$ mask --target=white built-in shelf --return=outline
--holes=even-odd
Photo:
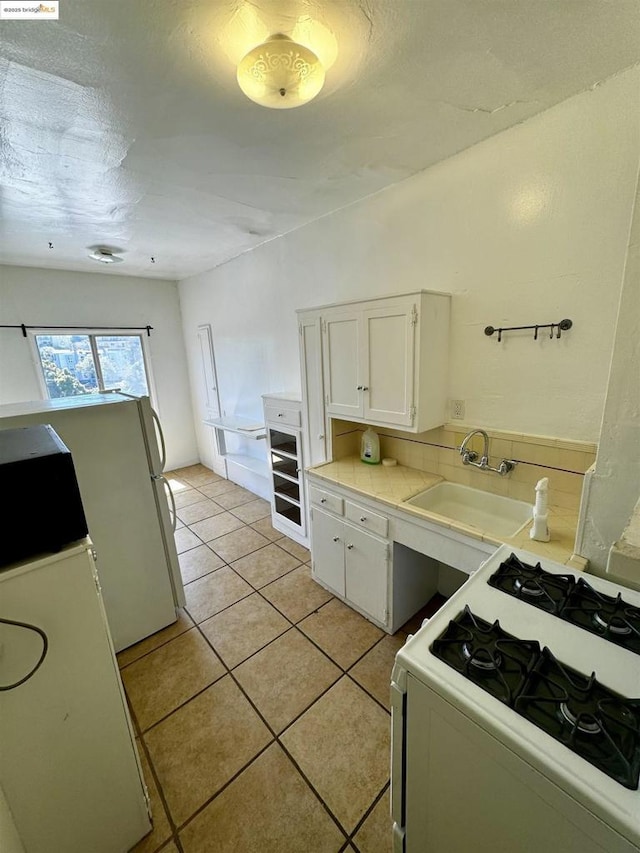
[[[266,478],[269,474],[268,462],[245,454],[235,453],[227,453],[224,457],[228,463],[230,462]]]
[[[214,428],[219,455],[227,461],[265,478],[269,477],[269,467],[267,461],[245,453],[227,451],[224,433],[234,433],[247,440],[263,440],[267,437],[264,424],[257,423],[246,418],[235,416],[228,416],[223,418],[203,420],[205,424]]]
[[[248,419],[236,416],[228,416],[224,418],[203,420],[205,424],[213,427],[218,430],[235,433],[249,439],[259,440],[266,438],[266,431],[264,425]]]

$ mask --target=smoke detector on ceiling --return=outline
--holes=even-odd
[[[98,247],[91,251],[88,257],[94,261],[106,264],[118,263],[123,261],[123,258],[113,252],[115,251],[107,247]]]

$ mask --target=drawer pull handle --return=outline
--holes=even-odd
[[[348,550],[352,550],[354,546],[352,545],[354,544],[347,544],[347,546],[346,546]]]
[[[335,536],[333,538],[333,542],[337,542],[339,541],[339,537]]]
[[[320,499],[320,503],[324,504],[325,502],[326,504],[327,499],[328,498],[324,497]]]
[[[366,522],[367,518],[366,516],[361,516],[360,518],[360,522]]]

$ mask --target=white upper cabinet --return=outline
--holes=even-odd
[[[415,334],[418,315],[415,300],[399,300],[380,307],[365,309],[362,313],[362,341],[360,363],[362,367],[362,387],[363,417],[365,421],[412,427],[415,414],[414,398],[415,358]]]
[[[327,413],[347,419],[363,418],[362,372],[360,364],[361,354],[362,324],[361,313],[356,310],[342,311],[335,309],[328,310],[322,321],[323,339],[323,358],[325,381],[325,400]]]
[[[423,291],[416,293],[318,309],[322,319],[322,356],[326,415],[378,425],[389,425],[416,433],[444,424],[447,392],[450,301],[450,295]]]

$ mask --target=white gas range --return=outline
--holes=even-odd
[[[596,577],[568,571],[566,567],[503,545],[398,652],[392,678],[392,814],[394,822],[394,851],[408,853],[627,853],[640,850],[640,594]]]

